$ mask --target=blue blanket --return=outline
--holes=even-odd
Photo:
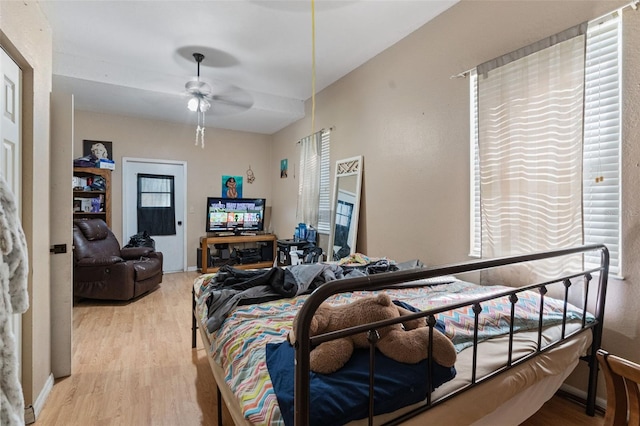
[[[310,397],[310,425],[339,425],[368,416],[369,387],[369,349],[357,349],[344,367],[333,374],[325,375],[311,372]],[[376,415],[394,411],[402,407],[422,401],[426,398],[429,381],[427,376],[428,359],[416,364],[405,364],[393,360],[376,351],[375,360],[374,411]],[[266,361],[281,412],[286,425],[294,425],[294,348],[285,340],[281,343],[270,343],[266,345]],[[455,377],[456,371],[454,367],[448,368],[434,363],[432,390]],[[444,333],[444,324],[438,320],[435,327]]]

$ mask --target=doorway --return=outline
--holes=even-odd
[[[187,167],[186,162],[179,161],[129,158],[124,157],[123,162],[123,234],[122,238],[123,244],[127,243],[131,236],[147,229],[139,229],[139,224],[146,228],[145,222],[148,222],[148,215],[140,213],[151,211],[155,214],[159,211],[170,210],[173,214],[159,214],[163,221],[171,222],[150,233],[155,242],[155,249],[163,253],[163,272],[177,272],[186,270],[186,177]]]

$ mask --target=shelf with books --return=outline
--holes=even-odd
[[[111,170],[107,169],[94,168],[74,167],[73,174],[73,211],[74,219],[81,218],[102,218],[111,228]]]

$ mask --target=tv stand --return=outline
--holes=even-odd
[[[207,257],[207,249],[210,244],[218,244],[222,243],[226,244],[241,243],[272,242],[273,250],[273,256],[271,261],[266,261],[248,264],[241,264],[233,265],[234,268],[243,269],[250,269],[267,268],[273,266],[277,252],[276,235],[272,234],[265,234],[261,235],[244,235],[222,236],[207,236],[201,237],[202,264],[201,273],[217,272],[220,267],[208,267],[209,263]]]

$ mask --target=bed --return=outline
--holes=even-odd
[[[608,271],[608,252],[605,246],[593,245],[520,256],[471,262],[435,268],[417,268],[325,281],[312,292],[253,304],[231,304],[212,327],[209,310],[217,305],[211,301],[212,288],[221,289],[214,274],[205,274],[195,280],[193,288],[193,346],[199,329],[218,388],[218,398],[224,399],[235,424],[255,425],[262,424],[304,425],[325,424],[422,424],[426,421],[436,424],[520,424],[552,396],[582,358],[589,366],[587,414],[594,415],[597,372],[595,352],[600,345]],[[310,349],[323,341],[388,325],[393,320],[360,326],[327,335],[309,337],[308,329],[313,313],[321,303],[342,304],[381,291],[417,309],[413,317],[426,317],[430,327],[443,327],[459,354],[453,370],[443,369],[432,361],[431,348],[427,360],[407,370],[379,358],[373,342],[371,348],[351,358],[358,369],[354,376],[361,380],[353,402],[344,392],[354,386],[350,381],[345,389],[335,390],[330,386],[347,380],[342,376],[332,381],[310,371],[309,355]],[[502,266],[574,256],[589,251],[600,251],[602,261],[600,267],[587,269],[518,287],[478,285],[457,277]],[[291,347],[286,340],[295,314],[299,315],[296,348]],[[569,303],[570,289],[580,288],[579,304]],[[218,418],[221,425],[221,404],[218,404]],[[385,398],[397,394],[403,398]]]

